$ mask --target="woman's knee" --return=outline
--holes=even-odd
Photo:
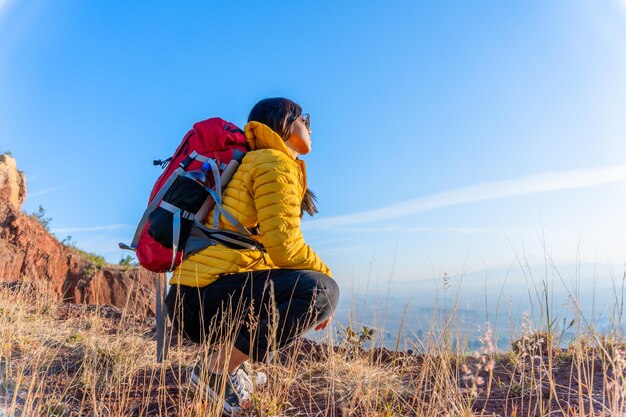
[[[328,276],[320,272],[309,270],[296,270],[289,271],[285,270],[281,270],[279,275],[275,273],[275,284],[278,286],[277,291],[277,300],[278,304],[284,303],[292,311],[299,310],[301,314],[311,315],[312,314],[317,317],[326,317],[330,316],[337,306],[339,297],[339,289],[335,280]]]
[[[339,288],[335,280],[324,274],[318,273],[315,278],[316,280],[314,299],[314,303],[317,315],[320,317],[328,317],[333,313],[337,306],[339,298]]]
[[[333,306],[333,310],[335,309],[338,303],[340,292],[339,287],[337,283],[333,278],[326,276],[325,293],[329,302]]]

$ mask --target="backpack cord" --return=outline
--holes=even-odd
[[[170,157],[164,160],[153,160],[153,165],[155,166],[160,165],[162,169],[165,169],[169,163],[172,159],[172,157]]]

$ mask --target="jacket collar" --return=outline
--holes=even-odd
[[[274,149],[282,152],[297,163],[302,173],[303,196],[307,188],[306,169],[306,165],[304,161],[300,159],[294,158],[290,150],[279,135],[266,125],[259,122],[252,121],[246,124],[244,131],[247,143],[251,151],[262,149]]]
[[[286,154],[292,159],[294,159],[289,149],[279,135],[266,125],[261,123],[252,121],[245,125],[245,137],[250,150],[268,149],[272,149],[280,151]]]

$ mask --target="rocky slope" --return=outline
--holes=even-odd
[[[23,213],[20,208],[27,195],[25,177],[23,173],[17,170],[15,159],[7,155],[0,155],[0,283],[10,285],[27,283],[52,300],[94,304],[111,304],[121,308],[125,306],[135,313],[149,316],[154,315],[154,296],[156,275],[139,267],[125,268],[113,265],[98,265],[73,248],[62,244],[46,231],[37,219]]]

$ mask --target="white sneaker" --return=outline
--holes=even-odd
[[[223,398],[220,394],[224,375],[220,375],[209,372],[203,372],[200,364],[196,364],[189,372],[189,382],[193,390],[200,393],[208,399],[217,403],[223,399],[223,409],[222,412],[224,416],[237,416],[241,411],[242,405],[251,395],[251,391],[247,389],[246,384],[239,375],[239,370],[234,373],[228,373],[225,386]]]

